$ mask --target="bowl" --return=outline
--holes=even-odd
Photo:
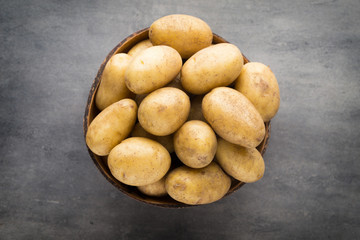
[[[90,90],[83,120],[84,136],[85,137],[89,126],[91,122],[96,116],[100,112],[95,103],[95,95],[100,83],[100,81],[105,65],[114,54],[121,53],[126,53],[136,44],[143,40],[148,39],[149,28],[145,28],[132,34],[126,38],[110,51],[101,65]],[[119,190],[130,197],[145,203],[162,207],[179,208],[194,206],[181,203],[174,200],[170,196],[160,197],[151,197],[143,194],[135,187],[126,185],[120,182],[114,177],[112,175],[107,165],[107,157],[99,156],[95,154],[88,148],[88,151],[92,160],[99,170],[108,181]],[[270,122],[265,122],[265,136],[263,140],[257,148],[263,156],[268,144],[270,136]],[[228,192],[224,197],[230,195],[245,184],[232,178],[232,183]],[[227,43],[227,41],[218,35],[213,33],[213,43]],[[243,55],[244,59],[244,64],[250,61]],[[172,158],[177,158],[175,154],[171,154]]]

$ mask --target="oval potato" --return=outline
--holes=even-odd
[[[280,93],[278,84],[277,80],[275,76],[269,67],[261,63],[257,62],[250,62],[245,64],[241,71],[241,72],[235,83],[235,89],[239,91],[247,97],[251,101],[262,117],[264,122],[270,121],[276,114],[279,108],[280,102]]]
[[[222,198],[228,191],[231,185],[231,178],[223,172],[219,165],[212,161],[208,166],[199,169],[195,169],[185,166],[179,167],[169,172],[165,182],[166,191],[172,198],[180,202],[191,205],[206,204],[214,202]]]
[[[145,39],[147,40],[144,40],[138,43],[134,46],[128,51],[128,55],[133,57],[137,55],[139,53],[148,48],[153,46],[150,40],[149,39]]]
[[[106,108],[96,116],[90,124],[87,131],[86,138],[86,142],[91,151],[100,156],[104,156],[108,155],[112,148],[118,144],[129,135],[135,123],[136,119],[137,110],[137,106],[134,100],[128,99],[123,99],[115,103],[114,103]]]
[[[165,184],[166,174],[163,178],[158,181],[154,183],[142,186],[138,186],[139,191],[149,196],[160,197],[167,195]]]
[[[201,50],[188,59],[184,64],[181,71],[181,83],[185,90],[191,93],[199,95],[200,94],[204,94],[217,87],[230,85],[240,74],[243,64],[243,57],[239,49],[235,45],[228,43],[220,43]]]
[[[265,136],[265,125],[260,115],[250,101],[241,93],[234,89],[226,87],[220,87],[214,89],[203,98],[202,105],[202,110],[205,118],[219,136],[232,143],[251,148],[259,145]]]
[[[213,37],[212,31],[208,24],[199,18],[187,15],[179,14],[175,14],[173,15],[169,15],[161,18],[152,23],[149,30],[149,37],[153,45],[165,45],[169,46],[173,48],[179,52],[182,58],[186,59],[188,58],[198,51],[206,47],[211,45]]]
[[[179,72],[182,66],[182,61],[181,57],[178,52],[174,49],[170,47],[166,46],[153,46],[142,51],[134,57],[129,64],[125,73],[125,82],[128,89],[137,94],[142,94],[151,92],[155,90],[164,86],[174,79]]]
[[[126,139],[112,149],[108,157],[108,165],[112,175],[122,183],[133,186],[140,186],[155,183],[165,176],[171,165],[171,157],[167,150],[160,144],[150,139],[139,137],[132,137],[127,139]]]
[[[131,98],[133,94],[125,85],[125,72],[127,67],[130,62],[131,58],[130,56],[124,53],[120,53],[112,56],[106,65],[102,74],[100,84],[95,97],[95,101],[96,105],[99,110],[103,110],[104,109],[113,103],[125,98]]]
[[[138,114],[138,118],[141,125],[146,131],[154,135],[159,136],[164,136],[169,135],[173,133],[180,128],[182,124],[187,120],[190,109],[190,101],[188,96],[182,91],[176,88],[169,87],[165,87],[157,90],[151,93],[143,99],[139,107]]]
[[[181,161],[186,165],[193,168],[201,168],[206,166],[211,163],[215,155],[217,147],[217,141],[216,136],[214,132],[210,126],[206,123],[198,120],[193,120],[185,123],[182,126],[174,135],[174,146],[176,154]]]
[[[216,161],[227,174],[238,180],[242,182],[249,183],[255,182],[262,178],[264,174],[265,170],[265,164],[263,159],[259,151],[255,148],[247,148],[227,142],[226,140],[219,138],[218,141],[218,146],[216,154]]]
[[[151,139],[159,143],[165,147],[168,151],[170,153],[174,152],[173,135],[161,136],[156,136],[147,132],[146,131],[141,125],[140,123],[137,123],[134,128],[130,135],[133,137],[143,137]]]

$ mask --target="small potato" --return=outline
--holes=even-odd
[[[280,95],[279,88],[277,80],[275,76],[269,67],[261,63],[257,62],[250,62],[245,64],[241,71],[241,72],[235,83],[235,89],[239,91],[247,97],[251,101],[262,117],[264,122],[270,121],[276,114],[279,108],[280,102]]]
[[[86,136],[86,142],[91,151],[100,156],[105,156],[109,154],[112,148],[113,148],[129,135],[135,123],[136,119],[137,110],[137,106],[134,100],[128,99],[123,99],[115,103],[114,103],[106,108],[95,117],[88,128]]]
[[[169,135],[173,133],[180,128],[182,124],[187,120],[190,109],[190,101],[188,96],[182,91],[176,88],[169,87],[165,87],[157,90],[149,94],[141,103],[139,107],[138,114],[138,118],[141,125],[146,131],[154,135],[159,136],[164,136]]]
[[[107,63],[102,74],[100,84],[96,94],[95,101],[96,105],[99,110],[103,110],[104,109],[113,103],[125,98],[130,98],[134,94],[126,87],[125,82],[125,72],[127,67],[130,62],[131,57],[124,53],[118,53],[120,54],[113,55]]]
[[[202,110],[202,100],[204,96],[205,95],[197,95],[192,98],[191,99],[191,105],[190,112],[188,118],[189,122],[191,120],[199,120],[205,122],[206,122],[206,120],[203,115]]]
[[[168,194],[174,199],[180,202],[191,205],[206,204],[214,202],[222,198],[229,190],[231,183],[230,177],[224,173],[220,167],[214,161],[204,168],[195,169],[185,166],[179,167],[169,172],[165,182],[165,187]]]
[[[177,76],[182,66],[182,61],[181,57],[178,52],[174,49],[170,47],[166,46],[153,46],[142,51],[132,59],[125,73],[125,83],[128,89],[137,94],[142,94],[151,92],[166,85]]]
[[[141,125],[140,123],[137,123],[134,128],[130,135],[133,137],[143,137],[151,139],[159,143],[165,147],[168,151],[170,153],[174,152],[173,135],[161,136],[156,136],[149,133],[145,131],[145,130]]]
[[[174,145],[176,154],[181,161],[186,165],[193,168],[201,168],[206,166],[211,163],[215,155],[217,146],[217,141],[216,136],[214,132],[210,126],[206,123],[198,120],[194,120],[186,122],[175,134],[174,137]]]
[[[139,191],[149,196],[160,197],[167,195],[167,193],[165,188],[165,184],[166,174],[163,178],[158,181],[154,183],[142,186],[138,186]]]
[[[146,40],[144,40],[138,43],[134,46],[128,51],[128,55],[133,57],[137,55],[139,53],[148,48],[153,46],[150,40],[148,39]]]
[[[112,149],[108,157],[108,165],[111,172],[116,179],[125,184],[133,186],[141,186],[155,183],[165,176],[171,165],[171,157],[167,150],[160,144],[150,139],[139,137],[132,137],[125,140]]]
[[[239,75],[243,65],[243,57],[239,49],[235,45],[228,43],[220,43],[201,50],[188,59],[184,64],[181,71],[181,83],[185,90],[191,93],[199,95],[200,94],[204,94],[217,87],[230,85]]]
[[[149,30],[149,37],[153,45],[166,45],[171,47],[177,50],[180,54],[182,58],[186,59],[188,58],[198,51],[206,47],[211,45],[213,37],[212,31],[208,24],[202,20],[198,18],[192,16],[180,14],[176,14],[172,15],[169,15],[161,18],[152,23]]]
[[[205,118],[217,134],[229,142],[250,148],[258,146],[265,136],[265,125],[260,115],[250,101],[241,93],[234,89],[226,87],[220,87],[214,89],[203,98],[202,105],[202,110]]]
[[[259,151],[255,148],[247,148],[227,142],[226,140],[219,138],[218,141],[218,148],[216,154],[216,160],[225,172],[239,181],[247,183],[251,183],[257,181],[263,177],[265,169],[264,161]]]

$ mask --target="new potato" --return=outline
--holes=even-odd
[[[86,142],[91,151],[100,156],[104,156],[108,155],[112,148],[114,147],[127,137],[131,131],[134,125],[136,120],[137,106],[134,100],[128,99],[123,99],[115,103],[114,103],[106,108],[96,116],[90,124],[87,131],[86,138]]]
[[[155,183],[165,176],[171,165],[171,157],[167,150],[160,144],[150,139],[139,137],[132,137],[123,141],[112,149],[108,157],[108,166],[113,176],[121,182],[133,186],[141,186]]]
[[[148,93],[164,86],[174,79],[180,71],[182,65],[182,61],[181,57],[178,52],[174,49],[170,47],[166,46],[154,46],[146,49],[135,55],[129,64],[125,73],[125,83],[128,89],[137,94],[143,94]]]
[[[195,169],[185,166],[179,167],[169,172],[165,182],[166,191],[172,198],[180,202],[191,205],[202,204],[207,204],[221,199],[229,190],[231,183],[230,177],[224,173],[220,167],[214,161],[207,166],[199,169]]]
[[[250,62],[245,64],[241,71],[241,72],[235,83],[235,89],[239,91],[247,97],[251,101],[262,117],[264,122],[266,122],[273,118],[276,114],[279,108],[280,102],[280,96],[279,87],[275,76],[269,67],[261,63],[257,62]]]
[[[148,48],[153,46],[150,40],[149,39],[145,39],[147,40],[144,40],[138,43],[134,46],[128,51],[128,55],[134,57],[132,56],[136,56],[139,53]]]
[[[204,94],[210,91],[211,89],[222,86],[227,86],[237,79],[240,73],[243,63],[243,57],[239,49],[235,45],[228,43],[220,43],[203,49],[191,56],[184,64],[181,71],[181,83],[185,90],[191,93],[199,95],[200,94]]]
[[[202,105],[202,110],[205,118],[219,136],[232,143],[251,148],[259,145],[265,136],[265,125],[260,115],[250,101],[241,93],[234,89],[226,87],[220,87],[214,89],[203,98]]]

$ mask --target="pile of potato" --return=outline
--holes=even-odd
[[[198,18],[186,15],[168,15],[157,20],[150,26],[149,39],[138,43],[127,53],[120,53],[113,55],[104,68],[95,99],[97,108],[101,111],[94,119],[88,128],[86,142],[91,151],[100,156],[108,156],[108,166],[114,177],[124,184],[137,187],[144,194],[156,197],[167,195],[180,202],[191,205],[211,203],[222,198],[229,190],[232,178],[248,183],[257,181],[263,176],[265,169],[264,160],[256,148],[262,141],[265,135],[265,122],[269,121],[278,111],[280,100],[278,83],[270,68],[262,63],[252,62],[244,65],[242,53],[235,45],[228,43],[213,44],[213,34],[208,24]],[[173,151],[181,162],[180,167],[170,156]]]

